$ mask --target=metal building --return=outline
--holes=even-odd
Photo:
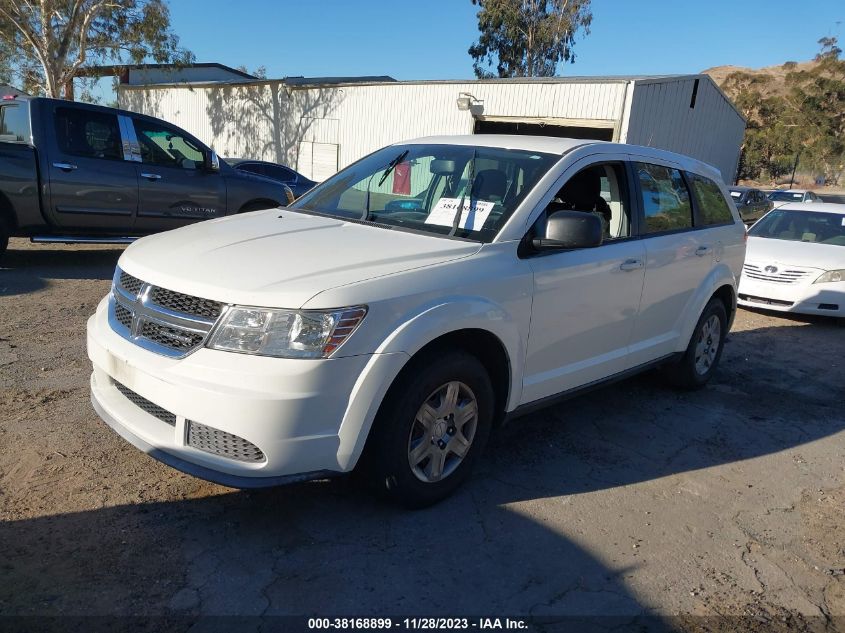
[[[746,121],[708,75],[644,77],[564,77],[541,79],[505,79],[466,81],[395,81],[388,77],[336,78],[294,78],[262,80],[222,67],[212,80],[192,80],[183,68],[169,83],[163,69],[156,67],[154,83],[132,75],[118,86],[120,107],[162,118],[185,129],[214,148],[222,156],[262,159],[287,164],[314,180],[322,180],[361,157],[385,145],[424,135],[480,133],[523,133],[618,141],[661,148],[693,156],[718,168],[727,182],[733,182]]]

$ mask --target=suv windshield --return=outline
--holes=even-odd
[[[845,214],[776,209],[765,216],[750,229],[748,235],[755,237],[845,246]]]
[[[368,156],[338,173],[287,207],[345,219],[355,219],[435,234],[450,235],[482,241],[491,241],[529,191],[560,157],[544,153],[475,146],[410,144],[389,146]]]

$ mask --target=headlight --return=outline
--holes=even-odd
[[[259,355],[289,358],[325,358],[332,354],[354,331],[366,315],[366,307],[362,306],[323,311],[303,311],[235,306],[229,309],[216,329],[207,345],[213,349]]]
[[[845,269],[838,269],[825,272],[818,278],[812,283],[816,284],[819,283],[840,282],[845,280]]]

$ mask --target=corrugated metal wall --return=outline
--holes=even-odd
[[[469,92],[479,100],[485,117],[506,117],[619,120],[623,111],[626,82],[610,81],[577,83],[475,83],[407,83],[309,88],[290,88],[279,82],[251,85],[151,87],[143,89],[120,87],[120,107],[161,118],[187,130],[213,147],[221,156],[244,157],[274,161],[291,165],[309,176],[314,168],[315,143],[327,155],[325,144],[337,144],[338,169],[383,146],[413,137],[441,134],[464,134],[472,132],[474,120],[471,112],[458,110],[455,102],[460,92]],[[325,165],[321,165],[318,176],[325,177]]]
[[[694,109],[690,107],[695,80],[689,79],[653,82],[635,82],[627,132],[622,134],[621,142],[660,148],[691,156],[714,166],[720,170],[725,181],[731,185],[735,176],[745,125],[742,118],[710,80],[703,76],[699,81]]]

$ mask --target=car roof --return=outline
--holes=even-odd
[[[789,210],[813,212],[838,213],[845,215],[845,204],[833,203],[805,202],[807,203],[787,203],[777,208],[776,210]]]
[[[770,192],[771,193],[799,193],[803,194],[812,192],[812,190],[802,189],[777,189]]]
[[[588,139],[578,139],[532,135],[474,134],[466,135],[445,135],[421,137],[397,143],[395,145],[418,144],[442,144],[511,149],[561,155],[566,154],[575,149],[588,146],[601,147],[604,153],[634,153],[646,157],[652,157],[677,163],[687,170],[721,179],[719,171],[714,167],[691,157],[656,148]]]
[[[731,191],[741,191],[758,190],[758,188],[757,187],[753,187],[741,185],[732,185],[727,188]]]

